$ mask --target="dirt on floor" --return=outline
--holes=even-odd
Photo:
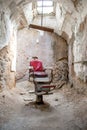
[[[42,105],[35,105],[36,95],[32,93],[30,93],[34,91],[34,85],[28,81],[22,81],[18,83],[17,82],[16,88],[13,89],[9,91],[8,90],[4,90],[4,91],[0,93],[0,130],[87,130],[87,95],[79,93],[77,93],[74,88],[75,87],[70,88],[70,87],[68,84],[63,86],[61,89],[58,89],[53,92],[53,94],[49,95],[44,95],[44,104]]]

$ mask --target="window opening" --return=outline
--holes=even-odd
[[[38,0],[37,3],[37,8],[38,14],[42,14],[42,5],[43,7],[43,14],[48,14],[52,12],[53,12],[53,1],[51,0],[47,1],[47,0],[40,1],[42,0]]]
[[[52,32],[55,30],[44,26],[43,25],[43,20],[44,8],[46,7],[48,7],[46,8],[51,7],[52,3],[51,2],[49,6],[48,3],[50,3],[46,0],[40,0],[37,2],[41,2],[38,4],[38,8],[39,6],[41,9],[41,25],[30,24],[29,27],[30,28],[32,28],[45,31]],[[47,3],[48,4],[45,3],[46,1]],[[49,1],[52,2],[51,0]],[[47,12],[48,14],[48,9]]]

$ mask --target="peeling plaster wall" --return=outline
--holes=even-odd
[[[15,67],[16,63],[16,52],[15,54],[16,50],[15,52],[16,48],[16,42],[17,44],[16,39],[17,39],[16,36],[17,36],[16,32],[16,28],[15,23],[11,21],[10,17],[10,13],[8,9],[3,11],[3,8],[1,12],[0,13],[1,19],[0,23],[1,21],[0,32],[1,30],[0,34],[1,32],[0,39],[0,69],[1,67],[0,72],[0,88],[2,89],[7,88],[11,88],[15,86],[15,75],[16,65]]]
[[[32,2],[28,4],[23,7],[23,9],[25,16],[27,20],[27,23],[30,24],[33,19],[33,15]]]
[[[74,43],[73,46],[74,61],[74,69],[76,73],[76,77],[77,76],[81,79],[86,82],[87,78],[87,55],[86,51],[87,47],[87,17],[85,17],[84,21],[80,24],[79,28],[79,32],[76,33],[76,38]]]
[[[78,78],[86,82],[87,78],[87,74],[86,76],[87,71],[87,67],[86,60],[87,60],[86,51],[87,42],[86,41],[87,31],[86,27],[87,25],[86,21],[87,11],[87,1],[85,0],[77,1],[77,2],[69,0],[66,1],[62,0],[60,2],[60,0],[57,2],[56,13],[57,25],[58,25],[56,29],[57,33],[63,37],[67,42],[69,46],[69,53],[68,55],[69,59],[69,74],[70,80],[71,80],[76,77],[76,79]],[[73,51],[71,53],[70,50]],[[84,25],[84,29],[83,27]],[[84,65],[83,63],[84,61]],[[73,76],[75,77],[72,77]]]
[[[87,71],[87,61],[86,63],[87,59],[86,51],[87,41],[86,43],[87,37],[87,11],[86,6],[87,8],[87,2],[83,0],[82,2],[78,4],[77,9],[79,14],[78,15],[77,21],[76,22],[74,36],[75,36],[75,40],[73,44],[73,48],[74,64],[74,70],[75,72],[77,77],[85,82],[87,82],[87,73],[86,75]]]
[[[74,10],[75,10],[75,9],[72,2],[70,0],[64,1],[63,0],[58,2],[57,3],[56,10],[56,14],[57,26],[57,30],[56,30],[59,35],[62,35],[62,32],[64,32],[68,35],[68,39],[65,40],[67,40],[71,38],[72,36],[72,25],[74,24],[74,20],[72,15]]]

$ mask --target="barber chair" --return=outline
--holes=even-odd
[[[43,95],[46,95],[53,94],[52,91],[53,90],[54,90],[56,86],[51,84],[53,79],[53,69],[49,67],[48,67],[44,69],[41,61],[32,61],[30,62],[29,71],[29,81],[33,81],[35,87],[36,101],[37,104],[43,104],[44,103],[43,99]],[[33,80],[31,80],[32,77]]]

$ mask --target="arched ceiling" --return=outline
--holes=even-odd
[[[13,15],[14,19],[15,19],[21,15],[23,14],[23,10],[24,6],[32,2],[33,3],[37,1],[38,0],[0,0],[0,4],[1,6],[0,10],[4,12],[5,11],[8,9],[9,9],[10,15],[11,18]],[[68,1],[64,0],[52,0],[55,2],[58,2],[63,4],[64,2],[65,1],[65,3]],[[69,1],[67,2],[71,1],[75,3],[77,3],[78,0],[67,0]],[[49,1],[50,0],[48,0],[48,1]]]
[[[38,0],[0,0],[0,4],[1,6],[0,10],[4,10],[3,11],[8,8],[10,9],[12,14],[15,14],[19,12],[19,14],[22,10],[23,6],[31,2],[33,2],[33,3],[37,1]],[[54,0],[52,1],[61,3],[67,0]],[[80,0],[69,0],[67,1],[71,1],[75,4],[78,4],[76,3]],[[48,0],[48,1],[49,1],[50,0]]]
[[[86,4],[87,2],[85,2],[86,0],[59,0],[52,0],[55,2],[59,3],[59,5],[57,4],[56,3],[57,7],[56,22],[55,24],[55,19],[53,22],[51,18],[50,22],[51,20],[52,22],[51,21],[50,27],[53,27],[56,23],[55,30],[55,32],[59,34],[60,35],[62,35],[61,31],[62,32],[67,32],[65,33],[69,35],[70,38],[72,36],[74,23],[75,23],[75,18],[80,17],[80,15],[79,17],[81,11],[76,10],[76,5],[77,7],[78,3],[83,2],[85,7],[86,7]],[[27,21],[26,17],[24,13],[24,7],[30,3],[33,3],[37,1],[38,0],[0,0],[0,11],[1,13],[5,13],[9,14],[9,16],[11,20],[15,20],[18,24],[19,23],[22,21],[22,24],[26,24],[27,22],[25,21]],[[85,8],[83,7],[79,8],[80,9],[82,8],[83,13],[82,15],[84,15],[82,20],[80,19],[79,23],[83,20],[86,14],[85,12],[86,12]],[[49,22],[48,20],[48,25],[49,23]],[[61,14],[58,14],[59,13]],[[79,21],[79,18],[78,19]]]

